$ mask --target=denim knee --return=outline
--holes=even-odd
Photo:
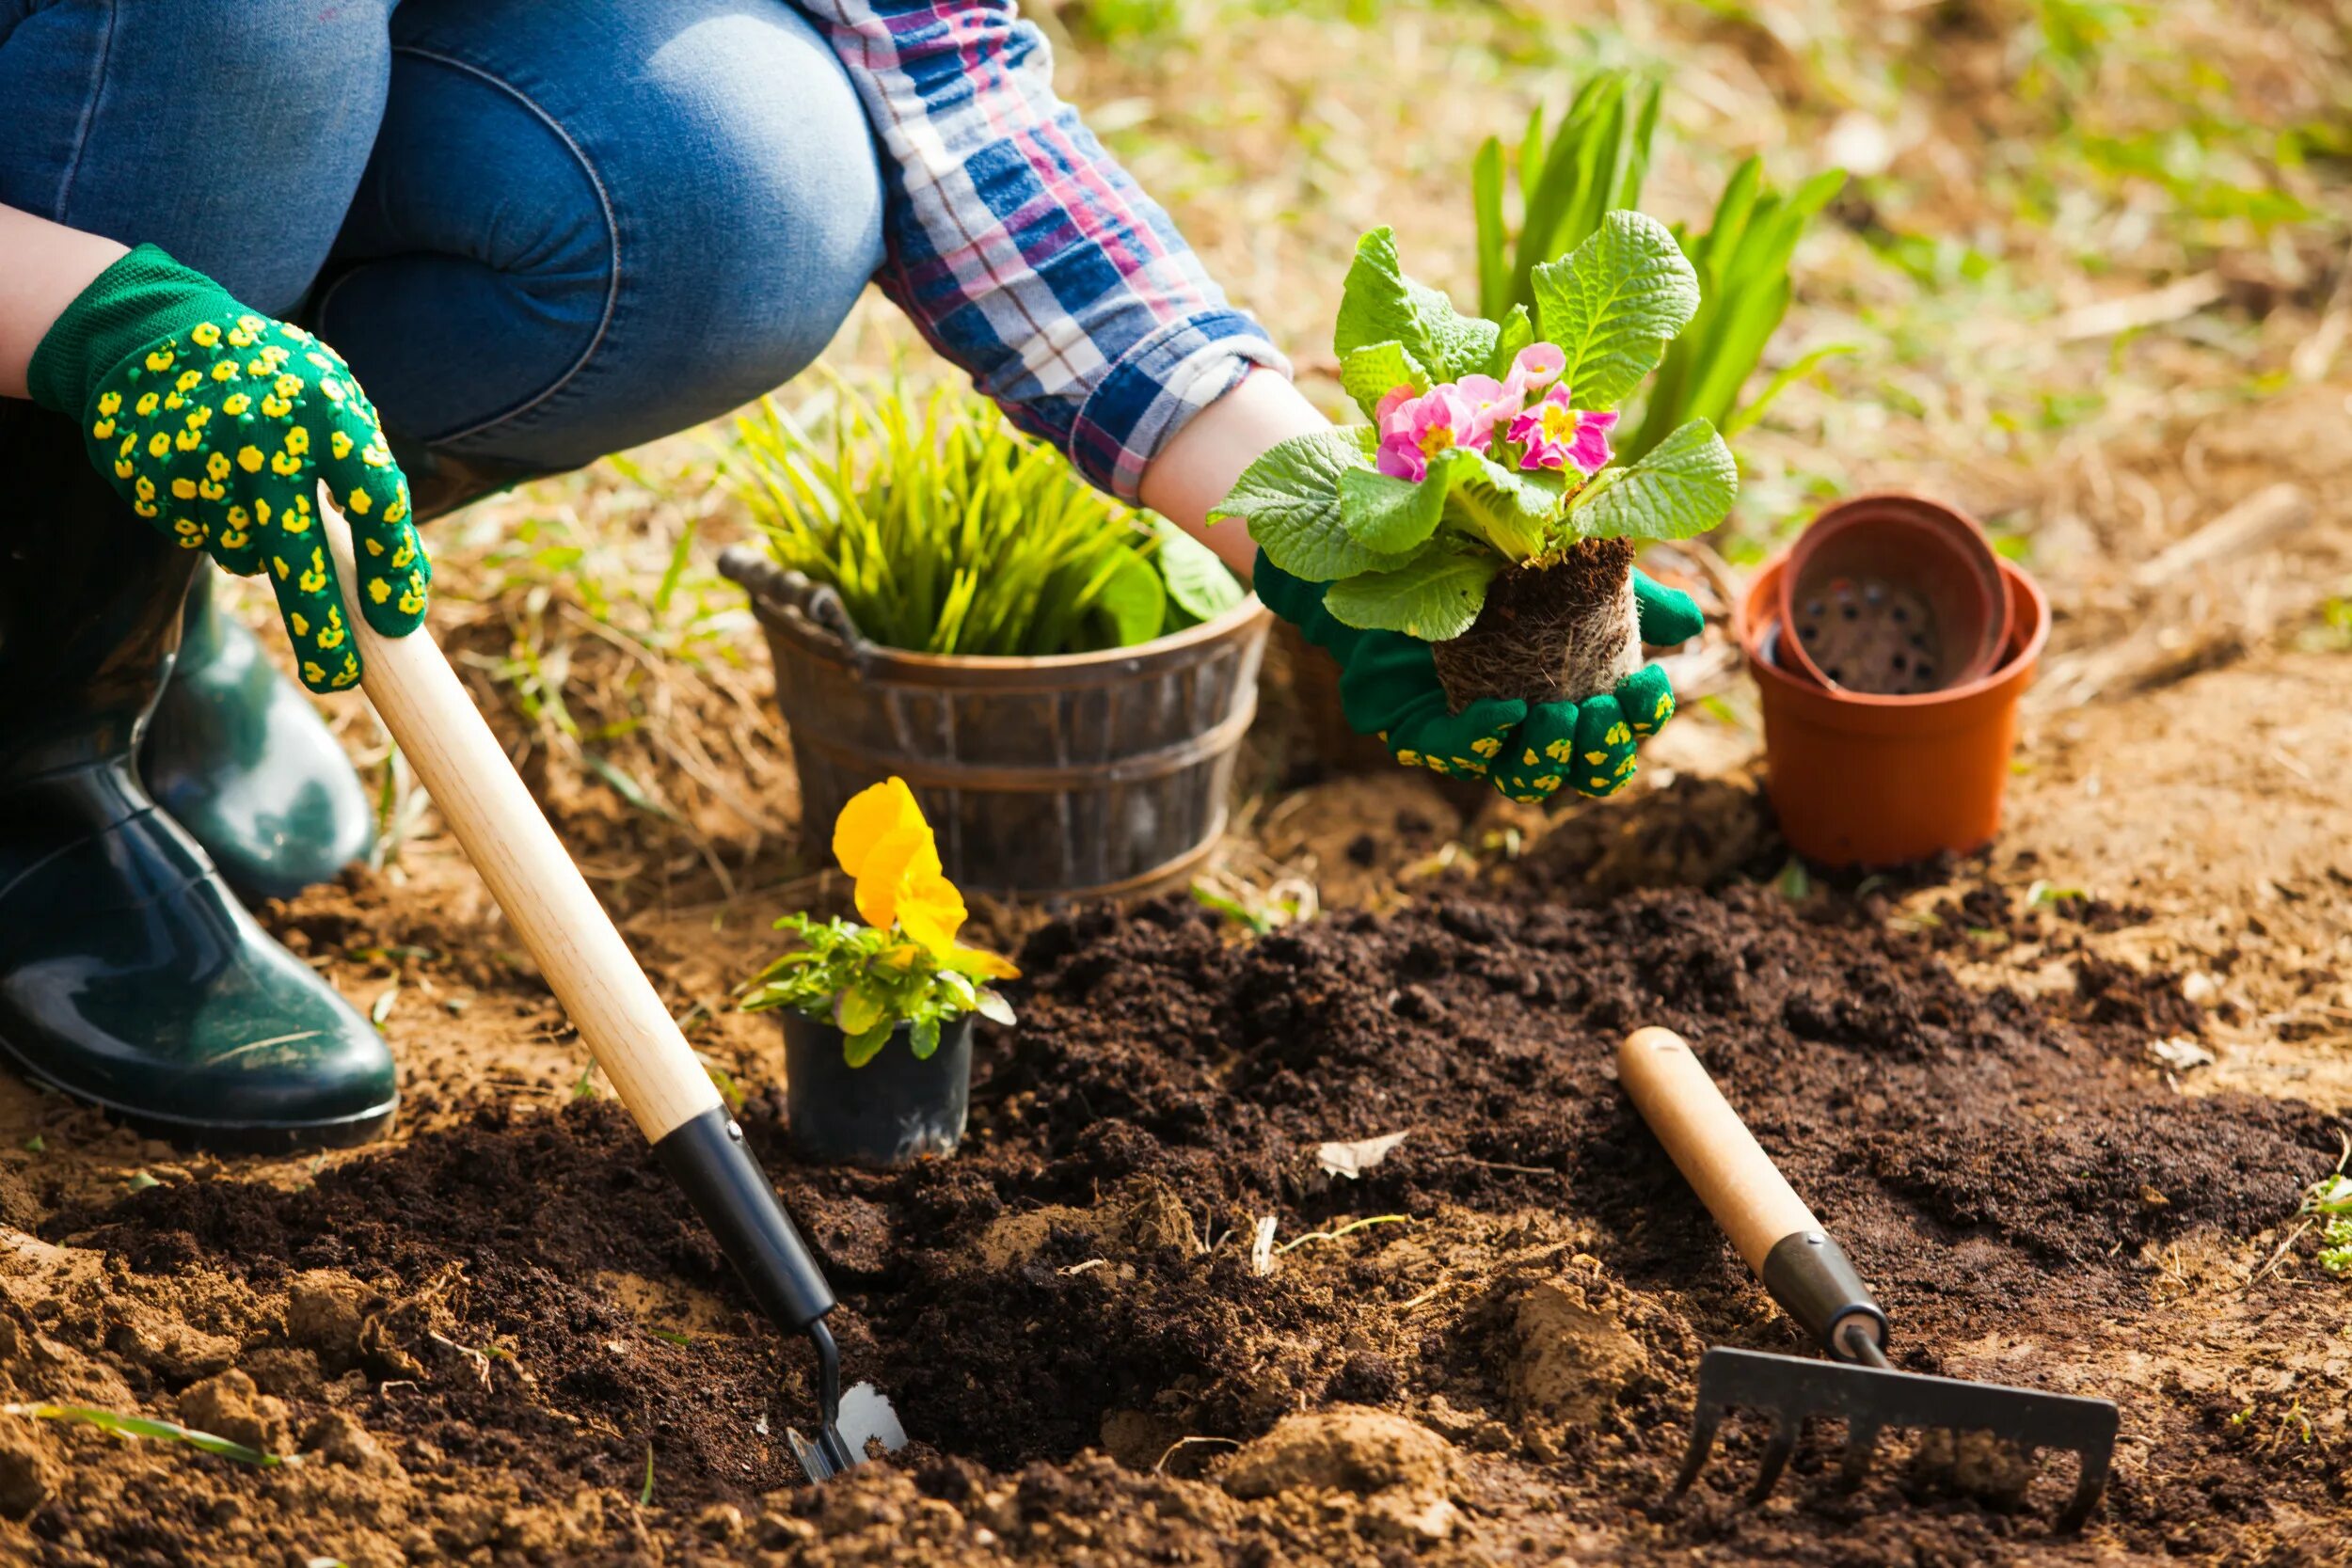
[[[374,141],[389,63],[389,0],[322,6],[311,0],[160,0],[136,6],[31,5],[0,40],[0,202],[127,243],[153,242],[215,277],[251,307],[277,314],[294,308],[325,260]]]
[[[781,0],[626,0],[610,8],[609,24],[585,33],[517,0],[407,0],[394,25],[401,60],[386,131],[336,262],[356,269],[334,284],[320,325],[352,360],[392,429],[453,453],[547,467],[568,467],[720,414],[787,380],[821,351],[881,261],[882,185],[871,133],[845,72],[813,27]],[[452,171],[450,140],[484,150]],[[408,70],[410,60],[440,63],[433,76]]]

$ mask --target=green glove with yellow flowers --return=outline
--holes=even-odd
[[[314,488],[323,479],[351,525],[356,552],[359,610],[381,635],[405,636],[424,619],[431,569],[409,515],[409,492],[371,404],[342,358],[309,332],[247,309],[215,282],[145,245],[103,272],[56,320],[36,351],[27,376],[34,402],[80,419],[90,459],[141,517],[237,575],[269,578],[306,686],[321,693],[355,686],[362,674],[348,609],[318,517]]]

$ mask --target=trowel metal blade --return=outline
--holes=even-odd
[[[866,1462],[869,1443],[879,1443],[884,1451],[897,1451],[906,1446],[908,1438],[890,1401],[872,1383],[861,1382],[844,1391],[835,1426],[853,1465]],[[811,1481],[823,1481],[839,1473],[814,1440],[803,1436],[797,1429],[786,1429],[787,1443]]]

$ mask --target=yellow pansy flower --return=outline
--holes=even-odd
[[[1009,975],[1012,968],[999,958],[958,947],[954,938],[969,914],[961,895],[945,876],[932,832],[905,781],[894,776],[850,799],[837,817],[832,844],[838,863],[855,879],[854,898],[861,916],[878,929],[896,927],[907,939],[966,973],[990,977]]]

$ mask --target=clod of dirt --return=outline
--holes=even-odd
[[[1927,1484],[1951,1487],[2006,1511],[2020,1507],[2033,1483],[2038,1469],[2035,1454],[1983,1432],[1958,1433],[1938,1427],[1923,1433],[1912,1457],[1911,1471]]]
[[[234,1363],[238,1347],[234,1340],[172,1319],[160,1309],[143,1303],[126,1301],[117,1304],[105,1336],[106,1348],[116,1355],[155,1373],[168,1383],[183,1383],[224,1371]]]
[[[1125,1407],[1104,1413],[1101,1426],[1101,1447],[1130,1469],[1152,1471],[1175,1455],[1171,1453],[1185,1435],[1182,1423],[1146,1411]]]
[[[315,1270],[297,1275],[290,1285],[286,1313],[286,1334],[293,1344],[314,1352],[323,1371],[331,1377],[348,1370],[360,1358],[360,1334],[368,1312],[377,1294],[341,1270]]]
[[[1582,1286],[1561,1280],[1537,1283],[1518,1297],[1511,1326],[1516,1348],[1505,1380],[1513,1415],[1523,1423],[1591,1425],[1648,1370],[1643,1347],[1611,1312],[1595,1307]]]
[[[1300,1491],[1340,1492],[1365,1498],[1364,1516],[1381,1532],[1429,1542],[1450,1535],[1459,1516],[1448,1495],[1456,1473],[1456,1455],[1442,1438],[1418,1423],[1388,1413],[1355,1406],[1338,1405],[1287,1417],[1263,1436],[1245,1446],[1218,1470],[1218,1481],[1234,1497],[1250,1499]]]
[[[178,1402],[179,1419],[188,1428],[228,1439],[263,1453],[280,1453],[288,1450],[290,1436],[286,1405],[278,1399],[260,1392],[253,1379],[242,1370],[232,1369],[191,1386],[181,1394]]]
[[[33,1513],[56,1491],[63,1468],[51,1450],[53,1440],[36,1422],[10,1419],[8,1426],[0,1427],[0,1517],[20,1521]]]
[[[396,1476],[404,1471],[400,1464],[359,1422],[343,1411],[329,1411],[313,1421],[303,1433],[299,1446],[305,1454],[315,1454],[326,1463],[374,1475]]]
[[[1200,1251],[1198,1230],[1179,1196],[1165,1183],[1146,1177],[1128,1180],[1101,1202],[1089,1208],[1055,1204],[995,1218],[977,1244],[982,1262],[991,1269],[1009,1269],[1028,1262],[1041,1253],[1057,1231],[1083,1236],[1095,1255],[1111,1261],[1149,1251],[1170,1250],[1189,1257]]]

